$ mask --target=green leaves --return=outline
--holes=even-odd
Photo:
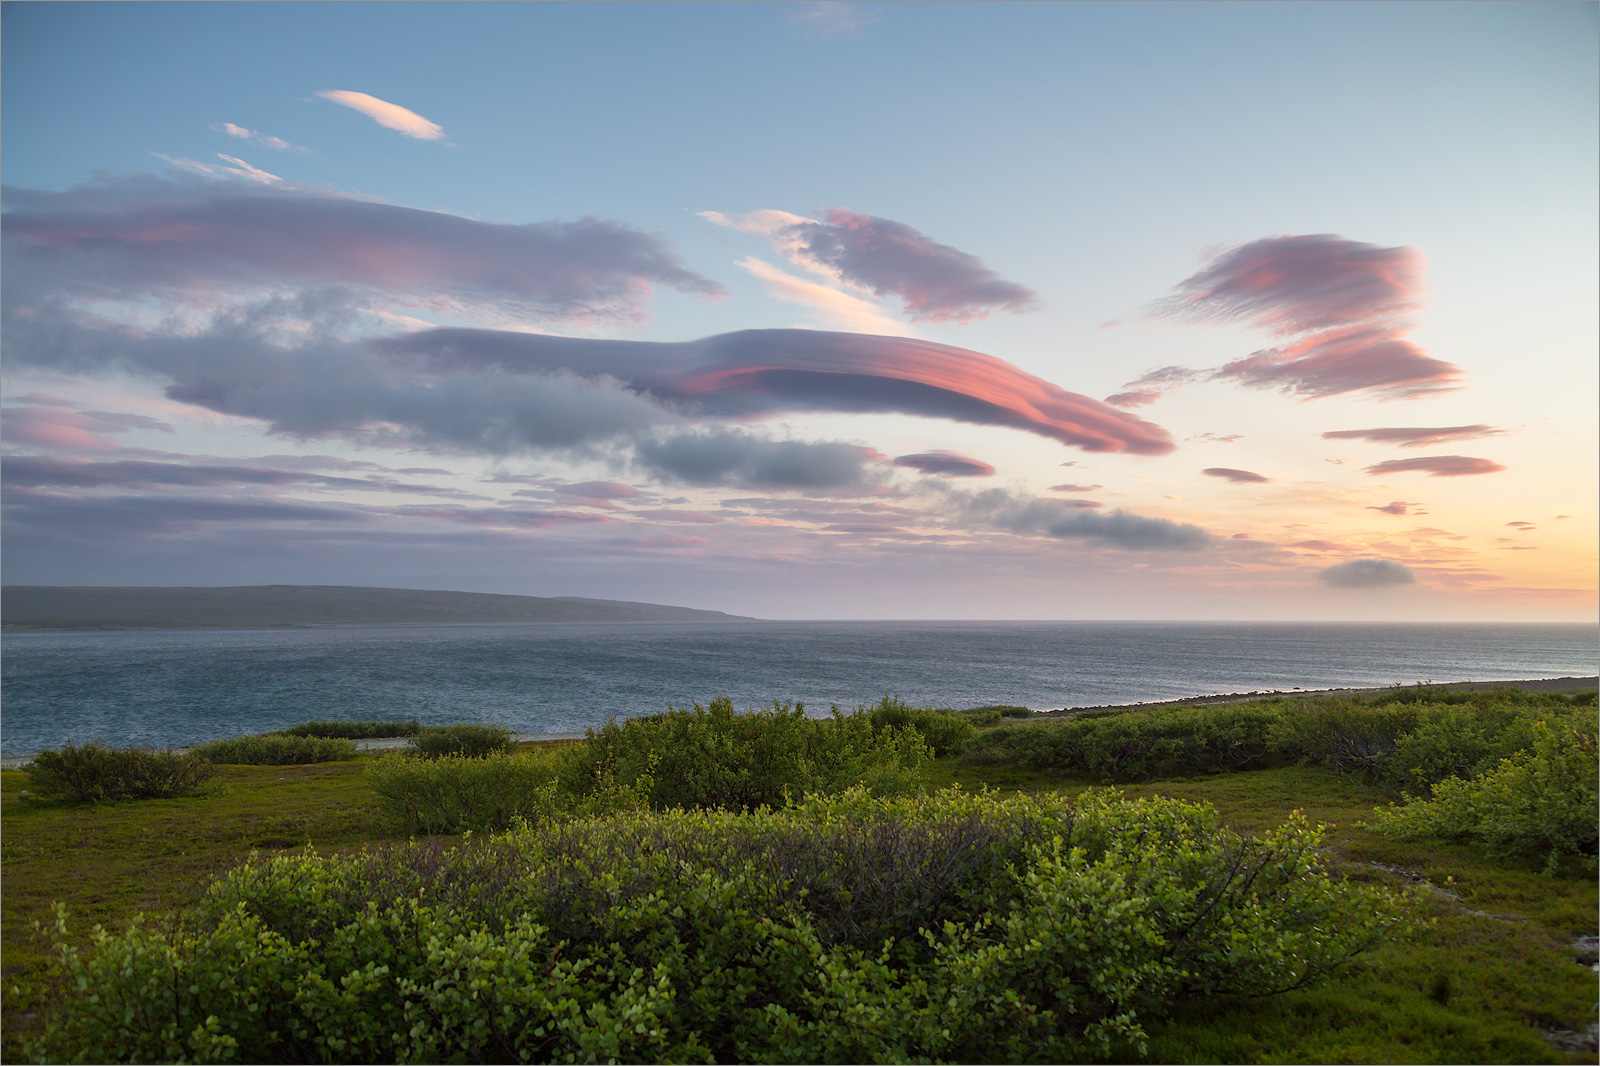
[[[110,749],[95,741],[78,748],[69,741],[62,749],[40,752],[28,765],[33,790],[46,798],[82,802],[108,802],[130,799],[163,798],[192,795],[202,790],[217,771],[211,762],[200,755],[145,749]]]
[[[1053,798],[942,793],[884,799],[857,787],[776,810],[635,809],[598,817],[550,818],[451,847],[434,840],[348,855],[295,854],[253,862],[220,879],[181,923],[97,935],[92,951],[60,953],[67,1005],[49,1024],[42,1057],[120,1061],[910,1061],[1052,1061],[1125,1055],[1179,998],[1221,991],[1267,993],[1308,981],[1405,927],[1403,901],[1379,889],[1335,881],[1315,863],[1316,830],[1295,822],[1260,840],[1236,838],[1204,806],[1091,792],[1072,805]],[[406,765],[490,765],[499,759]]]

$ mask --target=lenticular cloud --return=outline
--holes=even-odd
[[[1170,453],[1175,446],[1164,429],[1028,374],[993,356],[918,339],[791,329],[741,331],[691,342],[663,343],[565,338],[503,331],[439,329],[373,342],[394,360],[419,360],[439,370],[460,368],[537,375],[559,370],[614,379],[631,389],[701,416],[754,418],[786,411],[893,412],[1020,429],[1089,451],[1154,455]]]
[[[1462,374],[1457,366],[1429,356],[1407,338],[1414,313],[1423,306],[1423,260],[1416,248],[1375,246],[1330,234],[1268,237],[1222,252],[1184,281],[1155,309],[1161,317],[1204,324],[1238,323],[1277,338],[1277,344],[1211,371],[1206,376],[1313,398],[1365,391],[1386,398],[1410,398],[1451,389]],[[1128,384],[1113,400],[1128,406],[1149,402],[1189,378],[1179,368],[1170,368]]]

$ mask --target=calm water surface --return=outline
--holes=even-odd
[[[914,704],[962,707],[1005,702],[1039,709],[1158,700],[1223,692],[1594,675],[1600,658],[1595,625],[1519,625],[1115,623],[768,622],[711,624],[342,626],[294,629],[6,633],[0,656],[0,750],[14,755],[98,738],[111,745],[179,745],[278,728],[311,718],[419,717],[424,723],[494,720],[525,733],[567,732],[727,694],[740,707],[799,700],[813,713],[870,702],[889,692]]]

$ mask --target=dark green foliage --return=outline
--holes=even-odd
[[[869,716],[875,731],[912,729],[921,734],[936,758],[962,754],[976,734],[975,722],[964,713],[924,708],[913,708],[897,698],[885,695],[876,705],[855,712]]]
[[[966,757],[972,763],[1012,763],[1110,781],[1135,781],[1203,773],[1219,773],[1271,765],[1270,732],[1282,713],[1270,703],[1197,708],[1155,709],[1095,717],[1082,716],[1059,723],[1045,723],[1002,727],[980,735]]]
[[[508,753],[515,750],[516,744],[510,731],[497,725],[459,724],[447,726],[423,726],[412,738],[407,750],[425,758],[436,758],[453,755],[475,758],[497,753]]]
[[[214,763],[246,765],[289,765],[346,760],[356,757],[356,747],[348,740],[314,736],[295,736],[264,734],[219,740],[195,746],[189,751]]]
[[[780,705],[738,714],[726,697],[717,697],[707,705],[615,723],[589,732],[588,741],[576,750],[562,786],[582,796],[611,787],[643,787],[650,807],[721,808],[746,811],[763,806],[777,807],[811,793],[832,793],[863,782],[878,794],[920,790],[915,770],[929,752],[921,733],[901,725],[875,723],[870,714],[834,715],[827,719],[807,718],[801,706]]]
[[[109,749],[97,741],[78,747],[69,742],[61,749],[39,752],[28,765],[33,791],[46,798],[82,802],[101,802],[186,796],[198,793],[216,772],[212,762],[198,755],[148,749]]]
[[[1090,795],[1071,807],[1057,800],[960,795],[875,800],[858,790],[774,812],[647,811],[531,826],[466,847],[427,842],[347,856],[293,855],[250,863],[220,881],[183,923],[95,935],[92,950],[61,954],[66,998],[37,1050],[50,1059],[105,1061],[907,1061],[1063,1061],[1128,1054],[1143,1043],[1145,1026],[1185,998],[1227,992],[1258,996],[1301,986],[1408,926],[1400,900],[1383,890],[1330,879],[1317,860],[1318,832],[1296,823],[1254,840],[1220,830],[1214,811],[1194,805]]]
[[[350,740],[405,737],[416,736],[422,728],[416,717],[408,720],[383,721],[377,720],[342,721],[308,721],[275,732],[282,735],[293,736],[342,738]]]
[[[1279,719],[1269,732],[1272,751],[1285,761],[1319,765],[1342,773],[1362,775],[1374,780],[1384,778],[1399,747],[1400,738],[1413,730],[1428,710],[1408,700],[1369,705],[1355,700],[1323,698],[1309,701],[1273,701],[1281,707]]]

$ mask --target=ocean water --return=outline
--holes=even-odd
[[[98,739],[112,746],[176,746],[284,727],[306,719],[419,717],[425,724],[493,720],[524,733],[566,733],[727,694],[740,707],[801,700],[809,713],[826,714],[833,703],[848,709],[892,693],[914,704],[959,707],[1010,703],[1042,709],[1152,701],[1215,693],[1595,675],[1600,631],[1595,625],[1122,623],[764,622],[759,623],[363,626],[280,629],[7,633],[0,648],[0,751],[13,755]]]

